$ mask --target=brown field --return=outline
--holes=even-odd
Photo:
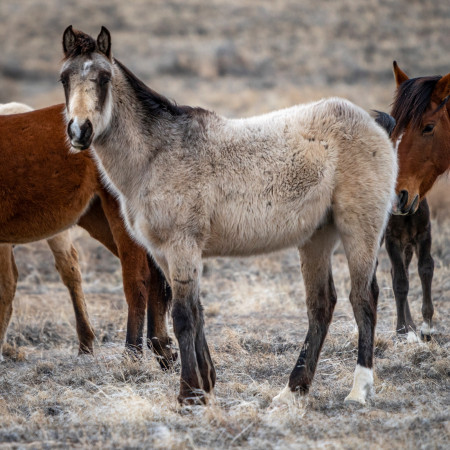
[[[339,300],[309,396],[283,409],[272,410],[270,401],[286,383],[307,331],[306,307],[298,254],[293,250],[247,259],[207,259],[201,293],[206,315],[206,332],[218,374],[215,401],[207,407],[179,410],[176,402],[179,374],[179,362],[171,373],[163,373],[149,351],[139,364],[122,359],[127,314],[118,260],[76,227],[72,233],[79,251],[89,312],[97,336],[95,357],[78,358],[74,317],[69,297],[54,268],[51,254],[43,242],[15,247],[20,279],[0,372],[0,448],[115,447],[140,448],[428,448],[448,448],[450,435],[450,184],[445,178],[429,197],[433,215],[433,255],[436,263],[433,290],[437,333],[430,344],[409,344],[395,337],[395,304],[391,287],[390,266],[385,250],[381,249],[378,276],[380,291],[375,357],[375,395],[364,408],[342,405],[351,387],[356,357],[357,332],[349,301],[349,278],[344,254],[339,248],[334,257],[334,275]],[[394,58],[412,76],[448,73],[450,6],[446,1],[375,1],[351,0],[310,2],[289,0],[275,2],[239,1],[99,1],[97,7],[86,1],[2,0],[0,7],[0,103],[19,100],[38,108],[62,101],[62,88],[57,84],[61,33],[69,24],[95,34],[103,24],[112,31],[114,54],[156,89],[181,103],[204,106],[229,116],[246,116],[330,95],[344,96],[368,109],[388,110],[395,89],[390,67]],[[421,289],[415,259],[410,270],[410,302],[416,325],[421,323]]]

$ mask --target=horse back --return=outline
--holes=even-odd
[[[98,187],[98,178],[95,166],[88,153],[70,154],[66,137],[63,105],[57,105],[43,109],[21,114],[0,116],[0,242],[25,242],[50,236],[75,223],[86,208]]]

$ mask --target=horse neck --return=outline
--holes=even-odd
[[[107,131],[93,142],[95,151],[104,171],[110,180],[125,196],[129,196],[137,188],[144,175],[148,171],[156,153],[162,148],[170,146],[177,137],[176,127],[166,119],[149,118],[133,91],[127,84],[123,76],[118,73],[117,78],[113,83],[111,120]]]

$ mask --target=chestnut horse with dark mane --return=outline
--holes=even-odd
[[[431,286],[434,268],[434,263],[431,254],[431,229],[429,208],[425,196],[438,177],[450,168],[450,75],[421,77],[410,80],[394,61],[394,74],[397,86],[397,91],[391,113],[397,123],[391,135],[398,148],[399,171],[396,188],[397,198],[385,234],[386,246],[392,265],[393,288],[397,306],[397,333],[407,333],[409,339],[415,339],[415,327],[409,308],[407,297],[409,288],[408,267],[415,251],[418,258],[418,270],[422,285],[423,296],[421,336],[428,341],[433,331],[432,320],[434,311],[431,294]]]
[[[94,336],[88,317],[82,291],[76,252],[70,242],[64,242],[55,235],[77,223],[84,228],[121,260],[124,288],[128,309],[126,348],[139,355],[142,351],[145,311],[148,304],[148,344],[158,356],[161,367],[167,367],[175,356],[172,352],[166,326],[166,315],[170,293],[160,272],[150,260],[145,250],[131,239],[125,228],[117,201],[103,188],[95,165],[88,153],[70,154],[63,120],[64,104],[22,114],[0,115],[0,353],[12,312],[12,306],[18,275],[12,250],[12,244],[48,239],[54,254],[57,268],[69,289],[74,307],[81,353],[92,353]]]

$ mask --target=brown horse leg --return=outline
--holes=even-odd
[[[101,204],[108,222],[117,247],[122,267],[123,281],[125,294],[128,305],[128,315],[126,347],[133,355],[139,357],[143,350],[143,331],[145,320],[145,311],[148,303],[151,314],[153,322],[152,330],[154,339],[162,343],[162,348],[153,345],[153,350],[157,354],[159,362],[162,368],[170,367],[176,358],[176,354],[168,347],[171,341],[168,335],[166,320],[167,302],[160,289],[152,287],[153,281],[161,283],[160,277],[162,276],[153,261],[148,260],[146,250],[134,242],[128,233],[120,213],[117,201],[106,191],[99,192],[101,199]]]
[[[391,272],[393,288],[397,311],[397,321],[396,330],[399,335],[415,331],[415,325],[412,319],[407,298],[409,289],[409,285],[408,268],[412,255],[411,249],[403,249],[400,241],[387,233],[385,241],[385,246],[391,262]]]
[[[328,225],[314,233],[311,239],[299,249],[300,253],[302,271],[306,292],[306,303],[308,312],[309,326],[306,338],[295,366],[290,376],[288,386],[292,392],[299,391],[302,395],[307,393],[313,378],[321,349],[327,333],[337,299],[331,269],[331,255],[338,238],[337,232],[334,225]]]
[[[47,242],[54,256],[55,262],[55,266],[59,273],[63,282],[68,289],[71,297],[75,313],[76,321],[76,327],[79,340],[79,354],[93,353],[93,341],[95,336],[88,317],[82,285],[82,281],[77,252],[70,237],[70,231],[67,230],[47,240]]]
[[[6,333],[12,314],[12,306],[17,284],[18,273],[13,254],[13,246],[10,244],[0,244],[0,361],[3,361],[2,349]]]
[[[431,228],[428,227],[427,231],[419,237],[419,242],[416,247],[416,251],[418,256],[418,267],[419,275],[421,280],[423,296],[422,313],[424,321],[421,328],[421,335],[424,340],[430,340],[433,329],[432,326],[432,319],[434,312],[433,302],[432,301],[431,288],[434,270],[434,261],[431,255]]]
[[[147,256],[150,273],[150,282],[148,288],[147,331],[147,345],[157,356],[162,369],[167,369],[171,367],[178,354],[172,351],[172,339],[168,336],[167,327],[167,315],[169,306],[171,302],[171,290],[164,276],[150,256]]]

